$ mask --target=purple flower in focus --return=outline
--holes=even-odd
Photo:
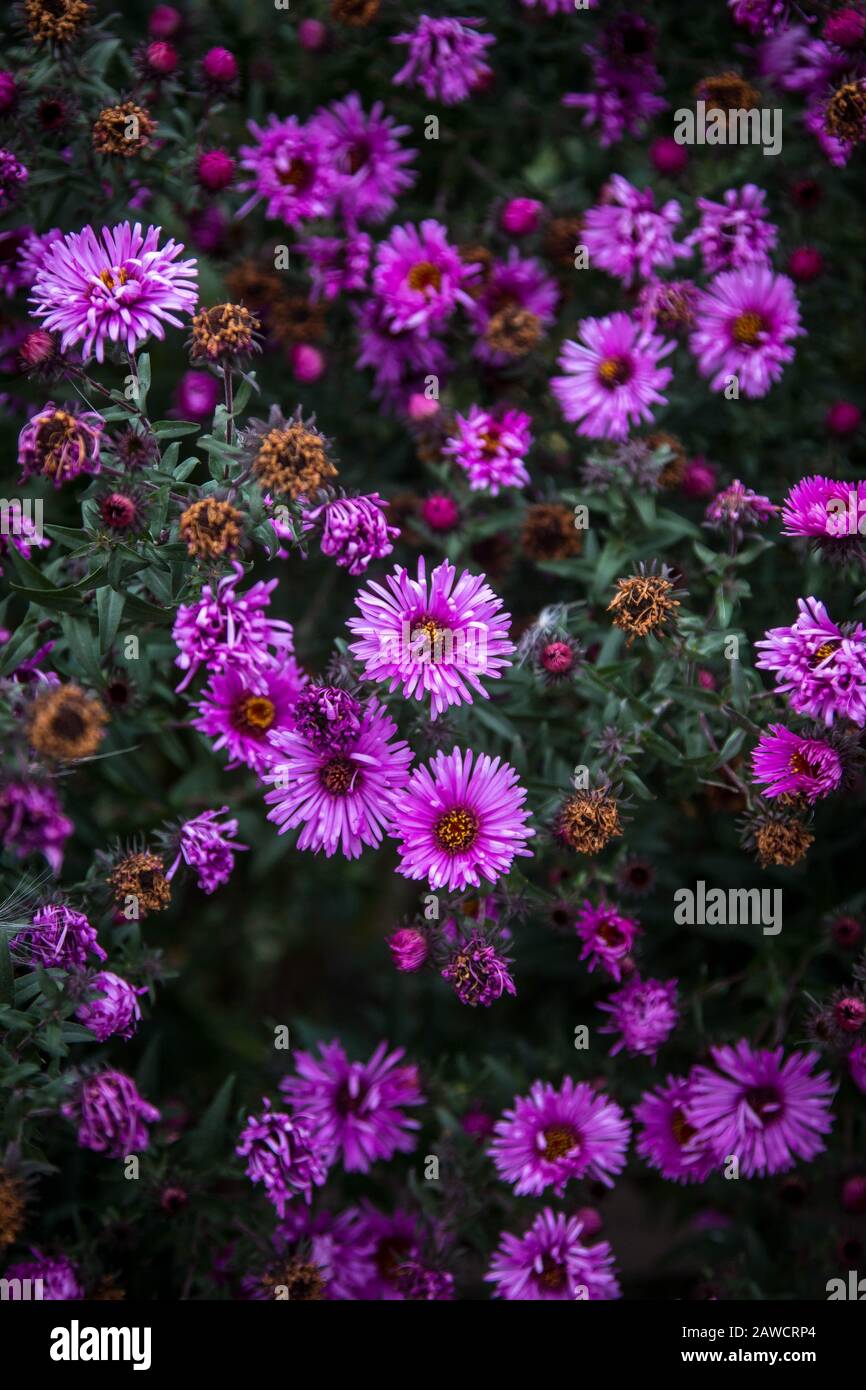
[[[802,796],[811,803],[828,796],[839,787],[843,779],[844,767],[838,751],[822,739],[802,737],[780,724],[772,724],[762,736],[752,754],[753,776],[755,782],[762,786],[762,795],[770,799],[785,795]]]
[[[603,902],[596,906],[585,900],[575,923],[575,929],[583,944],[580,960],[589,960],[588,968],[591,973],[598,964],[616,981],[620,981],[624,964],[630,955],[635,939],[642,931],[636,919],[623,916],[613,904]]]
[[[636,1147],[641,1156],[666,1179],[685,1184],[704,1182],[716,1166],[713,1156],[707,1149],[706,1143],[686,1117],[689,1104],[693,1094],[691,1080],[669,1076],[664,1084],[644,1093],[633,1114],[639,1127],[636,1134]]]
[[[266,1195],[281,1218],[285,1217],[288,1203],[300,1193],[308,1204],[312,1199],[313,1187],[325,1183],[330,1160],[319,1142],[307,1117],[273,1110],[268,1097],[263,1100],[263,1113],[248,1117],[235,1150],[238,1156],[247,1158],[246,1174],[253,1183],[262,1183]]]
[[[285,1077],[279,1087],[294,1111],[303,1114],[311,1127],[316,1143],[329,1153],[329,1163],[340,1157],[346,1172],[367,1172],[375,1162],[414,1150],[419,1122],[403,1114],[404,1109],[424,1104],[416,1066],[403,1063],[404,1049],[389,1050],[387,1042],[380,1042],[368,1062],[350,1061],[341,1045],[336,1041],[319,1045],[319,1058],[303,1050],[295,1054],[296,1075]]]
[[[260,775],[274,761],[275,753],[269,735],[279,731],[288,731],[294,727],[294,710],[297,699],[307,679],[292,656],[284,656],[281,663],[261,664],[254,670],[232,666],[213,676],[197,703],[198,717],[191,721],[191,726],[213,739],[214,751],[226,750],[230,760],[227,767],[232,768],[244,763]]]
[[[401,862],[397,871],[413,881],[427,878],[432,889],[447,887],[449,891],[480,885],[482,879],[492,883],[509,871],[515,857],[532,856],[525,842],[536,833],[526,823],[530,814],[524,807],[526,793],[518,781],[518,773],[507,763],[455,747],[449,755],[440,749],[430,763],[415,770],[404,792],[397,796],[393,810],[391,833],[398,839]]]
[[[850,721],[862,728],[866,725],[866,628],[857,622],[845,634],[830,618],[825,606],[814,597],[798,600],[799,615],[793,625],[770,629],[756,646],[760,653],[756,667],[776,673],[776,691],[786,695],[794,712],[831,725],[837,716]]]
[[[227,815],[229,808],[224,806],[217,810],[208,810],[181,824],[176,837],[177,854],[165,877],[170,882],[182,861],[197,874],[197,886],[208,895],[229,880],[234,869],[234,854],[250,848],[234,840],[239,822],[233,817],[220,824],[218,817]]]
[[[392,228],[388,238],[377,245],[373,281],[373,288],[390,331],[421,330],[425,333],[449,319],[459,302],[470,308],[472,301],[463,287],[472,270],[448,239],[447,229],[434,219],[427,219],[418,226],[410,223]]]
[[[440,972],[443,979],[451,983],[460,1002],[467,1005],[488,1007],[505,993],[516,995],[517,991],[509,968],[511,960],[500,953],[496,946],[480,931],[474,931],[467,940],[460,943],[452,953],[446,965]]]
[[[360,702],[347,691],[339,687],[308,685],[298,698],[295,708],[295,732],[316,749],[328,751],[341,750],[351,746],[357,739],[361,731],[363,710]]]
[[[586,1245],[582,1239],[583,1225],[577,1217],[554,1212],[547,1206],[535,1219],[522,1238],[504,1231],[485,1280],[496,1285],[496,1297],[511,1301],[613,1300],[621,1296],[610,1245],[605,1240]]]
[[[843,554],[850,548],[849,543],[860,545],[860,539],[866,530],[866,479],[848,481],[813,475],[802,479],[789,490],[782,507],[783,535],[807,538],[821,543],[823,549],[831,555],[836,551]]]
[[[275,660],[273,648],[281,655],[291,654],[293,647],[292,625],[282,620],[268,619],[265,615],[273,589],[277,587],[278,580],[259,581],[243,594],[237,593],[237,586],[244,574],[243,566],[235,561],[232,574],[224,576],[214,585],[209,583],[204,586],[196,602],[178,607],[172,635],[180,653],[174,663],[186,673],[177,690],[183,691],[203,665],[214,675],[228,666],[251,673]]]
[[[465,101],[477,87],[489,78],[492,71],[485,60],[486,49],[497,41],[493,35],[475,32],[483,26],[483,20],[471,18],[433,18],[422,14],[414,31],[393,37],[391,42],[408,47],[408,61],[392,79],[393,86],[406,84],[420,86],[429,100],[441,100],[444,105],[454,105]]]
[[[532,444],[531,417],[524,412],[509,407],[493,413],[474,404],[465,417],[458,413],[456,417],[456,433],[447,440],[442,449],[443,455],[451,457],[467,473],[470,488],[496,496],[503,487],[524,487],[530,481],[524,460]]]
[[[282,120],[271,114],[264,128],[250,119],[247,125],[257,143],[240,147],[240,166],[251,176],[239,184],[241,190],[250,194],[235,216],[242,217],[264,200],[266,218],[283,222],[290,227],[307,220],[330,216],[333,210],[339,177],[331,156],[326,149],[322,133],[314,121],[304,126],[294,115]]]
[[[326,155],[340,175],[337,192],[340,210],[348,225],[353,228],[359,223],[379,223],[392,213],[401,194],[416,183],[417,174],[402,167],[416,159],[416,153],[401,146],[401,137],[411,134],[410,127],[396,124],[393,117],[386,115],[381,101],[374,104],[366,114],[357,93],[350,93],[348,97],[320,110],[309,124],[320,135]]]
[[[642,980],[636,976],[597,1007],[611,1015],[609,1023],[600,1029],[601,1033],[620,1034],[610,1051],[612,1057],[624,1048],[630,1056],[646,1054],[655,1062],[658,1049],[669,1037],[678,1021],[676,980],[661,981],[653,979]]]
[[[34,913],[30,924],[11,938],[10,947],[22,953],[23,959],[30,965],[53,966],[71,970],[84,968],[91,953],[101,961],[107,959],[106,953],[98,943],[96,930],[84,914],[62,904],[42,906]]]
[[[690,1097],[686,1109],[687,1119],[719,1164],[736,1154],[741,1175],[749,1176],[786,1172],[799,1160],[810,1161],[825,1148],[822,1137],[832,1129],[833,1119],[830,1105],[834,1089],[827,1072],[813,1072],[819,1057],[814,1053],[791,1053],[786,1059],[781,1046],[773,1050],[755,1049],[744,1039],[735,1045],[710,1048],[715,1068],[696,1066],[690,1076]]]
[[[124,979],[110,971],[100,971],[90,980],[90,986],[100,997],[91,997],[77,1009],[75,1017],[102,1042],[114,1035],[128,1040],[135,1031],[141,1017],[138,996],[147,993],[146,987],[135,988]]]
[[[506,1111],[495,1127],[495,1138],[489,1151],[501,1179],[513,1184],[515,1195],[539,1195],[549,1186],[561,1197],[569,1180],[588,1177],[610,1188],[625,1164],[630,1126],[620,1106],[585,1082],[577,1083],[567,1076],[557,1091],[551,1083],[534,1082],[527,1097],[515,1097],[514,1108]]]
[[[30,1251],[32,1259],[19,1261],[9,1266],[3,1273],[3,1278],[10,1286],[15,1281],[30,1281],[30,1298],[38,1298],[44,1301],[75,1301],[85,1298],[85,1290],[79,1278],[78,1265],[65,1255],[50,1257],[34,1248]],[[13,1286],[4,1296],[14,1300],[17,1296]],[[41,1286],[41,1293],[34,1292],[38,1282]]]
[[[64,815],[53,785],[29,780],[10,780],[0,786],[0,846],[20,859],[42,853],[55,876],[62,867],[65,842],[74,829],[73,823]]]
[[[665,340],[642,327],[626,313],[618,312],[603,319],[586,318],[578,324],[579,341],[565,340],[558,364],[566,374],[552,379],[551,388],[567,421],[578,424],[577,434],[591,438],[626,439],[632,426],[653,421],[653,406],[667,404],[667,398],[660,393],[672,378],[671,369],[659,364],[676,346],[672,340]]]
[[[672,266],[677,258],[688,254],[688,249],[673,241],[673,231],[681,219],[680,204],[671,199],[657,211],[652,189],[639,190],[620,175],[613,175],[606,188],[603,203],[589,209],[585,216],[582,237],[591,265],[618,278],[628,287],[636,278],[649,279],[655,270]]]
[[[151,334],[163,340],[165,323],[175,327],[184,326],[178,314],[192,314],[197,304],[196,261],[177,261],[184,247],[171,239],[159,247],[160,227],[150,226],[143,236],[141,224],[125,222],[97,233],[90,226],[52,242],[50,252],[36,276],[31,300],[35,316],[43,319],[45,328],[60,333],[62,349],[81,341],[83,354],[103,362],[106,345],[114,342],[133,354]]]
[[[140,1095],[131,1077],[120,1071],[105,1068],[100,1072],[79,1078],[71,1099],[61,1106],[61,1114],[78,1126],[78,1142],[80,1146],[116,1159],[140,1152],[148,1147],[149,1139],[146,1125],[159,1120],[160,1112]]]
[[[320,530],[320,546],[323,554],[336,560],[337,564],[354,576],[362,575],[372,560],[387,557],[393,550],[392,540],[401,535],[398,527],[388,525],[386,518],[387,503],[377,492],[362,496],[337,498],[312,507],[305,507],[302,520],[305,533]]]
[[[709,378],[713,391],[725,390],[731,376],[737,377],[740,389],[749,397],[763,397],[781,376],[785,364],[793,360],[795,352],[790,340],[803,334],[793,282],[786,276],[775,274],[767,265],[751,264],[741,269],[720,273],[698,297],[695,329],[690,338],[690,345],[702,376]]]

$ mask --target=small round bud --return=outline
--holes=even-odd
[[[202,70],[209,81],[217,85],[228,85],[236,80],[238,73],[238,63],[234,55],[224,47],[214,47],[207,52],[202,61]]]
[[[689,162],[689,155],[685,146],[680,144],[671,136],[665,136],[655,140],[650,147],[649,153],[651,162],[658,173],[667,176],[673,176],[682,172],[687,166]]]
[[[289,358],[292,369],[297,380],[303,383],[311,383],[320,379],[326,371],[326,359],[323,353],[313,345],[305,343],[296,343],[290,349]]]
[[[524,236],[537,230],[543,206],[539,201],[527,198],[515,198],[506,203],[502,210],[500,217],[500,224],[503,231],[512,236]]]

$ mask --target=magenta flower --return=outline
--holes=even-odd
[[[393,118],[385,114],[383,103],[376,102],[367,115],[356,92],[320,110],[310,123],[310,127],[320,136],[326,156],[338,172],[337,198],[343,218],[353,228],[359,223],[379,223],[392,213],[401,194],[415,183],[417,175],[403,167],[415,159],[417,152],[402,148],[401,137],[411,134],[410,127],[396,124]]]
[[[590,265],[620,279],[628,287],[638,277],[649,280],[655,270],[671,267],[677,258],[688,255],[688,248],[674,242],[673,233],[681,218],[680,204],[671,199],[656,212],[653,190],[638,190],[621,175],[614,175],[606,186],[602,203],[589,209],[585,216],[581,240],[587,250]]]
[[[751,264],[741,269],[720,273],[698,297],[695,329],[690,338],[690,345],[702,376],[709,378],[712,390],[724,390],[733,375],[738,379],[740,389],[749,397],[763,397],[781,376],[785,364],[793,360],[795,352],[790,340],[803,334],[793,282],[786,276],[776,275],[767,265]]]
[[[377,245],[373,281],[373,288],[390,331],[421,330],[425,334],[451,317],[458,303],[471,308],[472,301],[463,286],[474,268],[463,261],[456,247],[450,244],[446,228],[433,219],[426,219],[418,227],[411,223],[393,228],[388,238]]]
[[[319,1057],[304,1051],[296,1053],[296,1075],[284,1078],[279,1087],[293,1110],[306,1116],[318,1144],[329,1153],[329,1163],[340,1157],[347,1172],[368,1172],[374,1163],[414,1149],[420,1122],[404,1115],[404,1109],[424,1104],[416,1066],[403,1063],[404,1049],[389,1050],[387,1042],[380,1042],[368,1062],[350,1062],[342,1046],[337,1042],[319,1045]]]
[[[640,1127],[636,1134],[636,1147],[641,1156],[666,1179],[686,1184],[704,1182],[716,1166],[713,1156],[708,1150],[705,1142],[685,1116],[693,1093],[690,1080],[669,1076],[665,1083],[644,1094],[634,1111],[634,1119]]]
[[[402,566],[396,566],[393,574],[387,577],[387,588],[375,581],[357,592],[355,602],[362,615],[348,620],[348,627],[357,639],[348,648],[363,665],[366,679],[389,683],[390,691],[401,688],[404,699],[423,699],[430,695],[432,721],[450,706],[473,702],[474,695],[489,698],[481,678],[498,679],[503,668],[509,666],[514,644],[509,640],[510,614],[502,612],[502,603],[483,577],[463,571],[458,579],[455,567],[446,560],[433,569],[428,583],[424,556],[418,559],[417,580],[413,580]]]
[[[386,517],[387,503],[377,492],[359,497],[339,497],[316,506],[305,508],[302,520],[304,533],[320,532],[320,551],[354,576],[363,574],[372,560],[387,557],[393,550],[392,541],[401,534],[398,527],[388,525]]]
[[[262,1113],[248,1117],[235,1151],[238,1156],[247,1158],[246,1174],[253,1183],[262,1183],[265,1194],[281,1218],[285,1217],[288,1203],[300,1193],[308,1204],[312,1199],[313,1187],[325,1183],[330,1160],[320,1144],[307,1117],[290,1115],[284,1112],[272,1110],[270,1099],[265,1097]]]
[[[860,539],[866,531],[866,479],[848,481],[813,475],[802,479],[792,487],[785,499],[782,507],[783,535],[807,538],[821,543],[823,549],[832,556],[834,552],[845,553],[849,542],[859,545]]]
[[[330,216],[333,210],[339,179],[332,157],[326,149],[322,132],[314,121],[304,126],[294,115],[282,120],[271,114],[264,127],[251,120],[247,123],[256,143],[240,147],[240,166],[251,176],[237,186],[250,195],[235,215],[242,218],[263,200],[266,218],[279,221],[290,227],[307,220]]]
[[[729,486],[717,494],[708,505],[705,515],[705,524],[718,529],[724,528],[738,533],[747,528],[756,527],[774,516],[780,509],[765,496],[756,493],[736,478]]]
[[[860,1091],[866,1094],[866,1042],[853,1048],[848,1054],[848,1066],[851,1079]]]
[[[727,1162],[732,1155],[739,1159],[739,1172],[747,1177],[788,1171],[799,1160],[810,1161],[825,1148],[822,1138],[833,1126],[830,1104],[835,1090],[826,1072],[813,1073],[818,1057],[816,1053],[792,1053],[785,1059],[782,1047],[771,1050],[753,1048],[743,1039],[735,1045],[710,1048],[716,1070],[701,1065],[693,1069],[690,1079],[691,1095],[687,1106],[686,1117],[719,1165]]]
[[[243,594],[237,593],[237,586],[244,574],[243,566],[235,561],[232,574],[224,576],[214,585],[206,583],[195,603],[178,607],[172,634],[179,651],[174,663],[186,673],[176,690],[183,691],[203,665],[214,675],[229,667],[251,673],[274,662],[275,653],[285,656],[293,651],[293,636],[291,624],[282,620],[268,619],[264,614],[279,580],[259,581]]]
[[[610,996],[608,1001],[597,1006],[611,1015],[610,1022],[600,1029],[601,1033],[620,1034],[609,1053],[612,1057],[624,1048],[630,1056],[646,1054],[655,1062],[658,1049],[668,1038],[678,1023],[677,997],[677,981],[642,980],[633,975],[621,989]]]
[[[670,368],[658,364],[676,347],[673,341],[663,339],[637,323],[627,313],[619,312],[602,319],[586,318],[578,324],[579,341],[565,340],[558,363],[566,374],[552,379],[551,388],[567,421],[579,422],[577,434],[591,438],[626,439],[632,426],[654,420],[652,406],[667,404],[667,399],[661,392],[673,376]]]
[[[456,433],[447,440],[442,449],[443,455],[451,457],[468,475],[469,485],[472,490],[488,492],[495,497],[504,487],[524,487],[530,480],[524,461],[533,441],[530,416],[519,410],[508,408],[494,413],[473,404],[467,417],[456,414]]]
[[[523,807],[527,792],[519,785],[517,772],[507,763],[455,747],[448,756],[440,749],[429,765],[416,768],[405,791],[395,799],[391,834],[398,838],[401,861],[397,872],[413,880],[428,878],[431,888],[447,887],[449,892],[480,884],[482,878],[491,884],[510,870],[514,857],[532,857],[525,843],[535,832],[525,824],[530,815]]]
[[[234,869],[234,854],[250,848],[234,840],[239,822],[233,817],[220,824],[218,817],[227,815],[229,808],[223,805],[218,811],[208,810],[181,824],[176,838],[177,854],[166,875],[167,880],[171,881],[181,862],[196,872],[198,888],[209,895],[229,880]]]
[[[402,1301],[416,1297],[440,1300],[452,1297],[449,1287],[451,1276],[424,1261],[425,1232],[417,1216],[399,1208],[387,1216],[365,1200],[357,1210],[357,1236],[372,1243],[364,1284],[352,1297],[369,1301]],[[419,1274],[435,1275],[433,1287],[419,1290]]]
[[[541,1081],[534,1082],[527,1097],[516,1097],[513,1109],[506,1111],[495,1127],[495,1138],[489,1152],[502,1179],[513,1184],[515,1195],[539,1195],[551,1185],[557,1196],[562,1196],[568,1180],[588,1177],[610,1187],[625,1165],[630,1126],[621,1108],[603,1094],[597,1093],[589,1083],[577,1083],[565,1076],[559,1090]]]
[[[480,931],[474,931],[467,939],[455,947],[446,965],[441,971],[441,977],[451,983],[460,1002],[467,1005],[488,1007],[505,993],[516,995],[516,988],[509,969],[512,962]]]
[[[511,247],[505,260],[494,261],[482,287],[478,287],[470,309],[471,324],[478,337],[472,355],[490,366],[505,367],[514,361],[509,353],[490,344],[485,336],[495,316],[504,310],[522,311],[534,320],[540,336],[554,321],[560,297],[560,287],[538,259],[522,255],[516,247]]]
[[[388,937],[387,942],[395,968],[402,973],[416,973],[425,963],[429,954],[429,942],[425,933],[414,927],[403,927],[396,930]]]
[[[371,297],[362,305],[352,307],[358,321],[359,352],[357,368],[371,367],[376,375],[372,394],[390,410],[406,413],[412,394],[423,392],[427,377],[431,374],[439,378],[441,388],[451,364],[447,350],[440,340],[426,335],[426,329],[394,331],[385,302]]]
[[[700,214],[700,225],[687,239],[687,245],[699,248],[706,272],[711,275],[721,271],[735,270],[752,262],[768,263],[778,238],[778,229],[768,219],[765,191],[753,184],[747,184],[739,189],[727,189],[721,203],[700,197],[695,201]]]
[[[21,483],[25,482],[33,475],[50,477],[56,488],[82,474],[97,475],[101,470],[100,447],[106,421],[97,412],[81,410],[76,406],[57,405],[50,401],[30,418],[19,434],[18,445],[18,464],[21,469]]]
[[[30,924],[10,939],[10,948],[20,952],[26,964],[60,967],[71,971],[85,967],[91,954],[101,961],[107,959],[106,953],[98,943],[96,930],[84,914],[63,905],[47,905],[36,910]]]
[[[129,984],[126,980],[110,971],[100,971],[90,981],[91,988],[97,992],[95,997],[91,997],[77,1009],[75,1017],[102,1042],[114,1035],[128,1040],[134,1034],[141,1017],[138,996],[148,993],[146,987],[137,988]]]
[[[9,1266],[4,1272],[3,1278],[10,1284],[14,1281],[30,1281],[31,1291],[36,1281],[41,1282],[41,1292],[39,1296],[43,1301],[76,1301],[86,1298],[85,1290],[80,1280],[78,1265],[64,1255],[50,1257],[35,1248],[30,1251],[32,1259],[19,1261]],[[7,1296],[11,1299],[15,1297],[11,1288]]]
[[[727,0],[728,6],[736,23],[748,29],[751,34],[758,35],[772,34],[787,18],[790,7],[790,0]]]
[[[308,258],[308,268],[313,287],[311,298],[323,297],[330,302],[341,294],[366,289],[372,251],[372,240],[366,233],[354,231],[344,238],[336,237],[316,236],[296,245],[296,251]]]
[[[327,1300],[356,1300],[364,1297],[364,1288],[369,1278],[374,1248],[373,1236],[361,1219],[359,1208],[349,1208],[337,1214],[324,1210],[315,1211],[296,1205],[290,1206],[275,1233],[274,1242],[281,1257],[299,1250],[324,1280]],[[259,1276],[249,1280],[250,1298],[262,1299],[269,1296]]]
[[[851,625],[845,633],[830,618],[824,605],[814,597],[798,600],[799,615],[793,625],[771,629],[756,645],[761,654],[756,662],[757,668],[773,671],[776,676],[776,691],[787,696],[792,709],[797,713],[831,725],[837,716],[847,719],[862,728],[866,723],[866,629],[859,623]]]
[[[59,874],[63,862],[65,842],[74,829],[73,823],[64,814],[53,785],[25,779],[7,781],[0,786],[0,846],[20,860],[34,854],[43,854],[53,874]]]
[[[576,920],[575,929],[583,944],[580,960],[589,960],[588,968],[591,973],[598,964],[619,983],[623,967],[629,956],[636,938],[643,933],[636,919],[623,916],[613,904],[603,902],[596,906],[585,900]]]
[[[158,244],[161,228],[150,226],[143,236],[141,224],[126,222],[96,233],[90,225],[53,242],[35,279],[31,300],[35,317],[43,318],[45,328],[60,333],[62,350],[80,341],[85,358],[93,355],[102,363],[107,343],[116,343],[132,354],[152,335],[164,339],[164,324],[182,328],[184,322],[177,315],[190,315],[197,305],[196,260],[177,261],[184,247],[170,238],[161,248]]]
[[[554,1212],[546,1206],[521,1238],[504,1231],[485,1280],[496,1285],[495,1296],[509,1301],[588,1300],[612,1300],[621,1296],[610,1245],[604,1240],[586,1244],[582,1241],[583,1225],[577,1217]]]
[[[300,695],[295,707],[295,731],[303,739],[317,749],[329,751],[342,750],[353,745],[361,731],[363,712],[361,703],[347,691],[339,687],[308,685]]]
[[[120,1071],[105,1069],[78,1079],[72,1098],[61,1106],[62,1115],[78,1125],[78,1146],[106,1154],[110,1158],[119,1158],[142,1151],[148,1147],[149,1137],[146,1126],[160,1119],[160,1112],[140,1095],[131,1077]]]
[[[669,105],[659,94],[664,84],[654,62],[655,30],[638,15],[625,13],[605,26],[600,44],[587,44],[582,48],[592,63],[592,90],[587,93],[569,93],[561,100],[564,106],[584,110],[583,126],[599,128],[599,143],[603,149],[621,141],[627,135],[642,139],[649,123]]]
[[[29,170],[8,149],[0,148],[0,214],[4,213],[17,202],[29,177]]]
[[[762,795],[771,799],[788,794],[794,796],[801,795],[811,804],[829,795],[838,788],[843,779],[844,769],[840,755],[835,748],[822,739],[802,737],[780,724],[772,724],[762,736],[752,754],[753,776],[755,782],[762,786]]]
[[[49,251],[54,242],[62,238],[63,234],[59,229],[53,228],[41,234],[31,229],[24,239],[18,252],[17,269],[22,287],[32,288],[38,273],[46,263]]]
[[[272,734],[273,761],[261,777],[275,789],[267,793],[264,800],[274,808],[267,815],[282,834],[301,825],[297,849],[323,851],[328,859],[339,849],[345,858],[359,858],[365,846],[377,847],[390,824],[397,798],[405,785],[413,753],[404,741],[392,742],[398,728],[375,699],[366,703],[357,735],[346,734],[337,747],[322,746],[320,740],[306,738],[298,732],[279,731]]]
[[[493,35],[475,32],[483,27],[483,20],[471,18],[433,18],[422,14],[414,31],[396,36],[390,42],[408,47],[408,61],[392,79],[393,85],[419,85],[429,100],[441,100],[444,105],[454,105],[465,101],[475,89],[490,77],[492,70],[485,61],[486,49],[497,41]]]
[[[199,716],[191,721],[191,726],[213,739],[214,751],[226,750],[230,760],[227,766],[231,769],[244,763],[260,775],[274,762],[276,755],[270,736],[274,732],[292,730],[294,723],[293,713],[297,699],[307,680],[292,656],[285,656],[281,663],[261,664],[254,670],[230,667],[213,676],[197,704]]]

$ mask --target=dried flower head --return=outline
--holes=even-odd
[[[169,904],[171,899],[171,885],[166,879],[164,861],[157,855],[146,850],[128,854],[117,862],[107,879],[117,904],[123,906],[129,898],[135,899],[139,914],[142,918],[146,913],[163,911]]]
[[[377,18],[382,0],[331,0],[331,16],[334,21],[350,27],[364,27],[370,24]]]
[[[287,1299],[291,1301],[324,1301],[327,1297],[325,1276],[319,1266],[299,1256],[282,1263],[270,1266],[260,1277],[261,1297],[268,1299]]]
[[[866,137],[866,82],[858,80],[845,83],[836,90],[826,106],[824,126],[826,133],[841,141],[851,144],[862,142]]]
[[[49,688],[34,700],[28,722],[28,738],[37,753],[49,761],[71,761],[89,757],[96,753],[104,735],[107,714],[101,702],[95,697],[87,695],[79,686],[70,683]]]
[[[578,215],[567,215],[553,218],[547,226],[543,240],[543,250],[546,257],[557,266],[569,270],[574,268],[576,250],[581,243],[583,228],[583,218]]]
[[[92,133],[93,147],[98,154],[126,158],[134,157],[150,144],[157,125],[146,110],[131,101],[102,109],[93,126]]]
[[[25,1207],[25,1191],[23,1183],[4,1168],[0,1166],[0,1251],[17,1240],[24,1223]]]
[[[705,77],[697,84],[694,90],[697,97],[705,102],[707,111],[720,110],[724,112],[731,110],[752,109],[759,105],[761,99],[760,93],[741,76],[733,71],[727,71],[718,75]]]
[[[249,357],[251,353],[259,350],[257,339],[261,326],[259,319],[248,309],[241,304],[225,303],[208,308],[201,307],[193,317],[191,333],[190,360],[195,363],[204,361],[223,365],[236,364]]]
[[[302,420],[299,408],[294,418],[286,420],[276,406],[271,408],[268,421],[253,420],[245,441],[252,452],[252,470],[262,489],[295,500],[301,497],[311,498],[333,478],[337,476],[338,470],[329,457],[328,442],[312,423]]]
[[[88,21],[92,6],[85,0],[24,0],[24,15],[26,26],[35,44],[49,43],[56,46],[67,44],[74,40]]]
[[[555,835],[570,848],[581,854],[597,854],[614,838],[623,835],[617,800],[609,787],[576,791],[566,799],[558,812],[554,829]]]
[[[523,549],[528,558],[540,562],[562,559],[579,554],[582,547],[582,535],[575,525],[574,513],[565,505],[554,503],[540,503],[529,507],[525,514],[521,537]]]
[[[543,336],[543,325],[539,316],[516,303],[509,303],[490,316],[483,335],[486,346],[496,352],[501,352],[509,358],[522,358],[532,351]]]
[[[679,607],[679,600],[674,597],[675,587],[665,568],[659,574],[641,569],[638,574],[619,579],[614,597],[607,610],[614,613],[613,624],[628,634],[628,646],[636,637],[661,636],[675,618],[675,609]]]
[[[236,551],[241,541],[243,533],[243,515],[228,502],[207,496],[191,504],[180,517],[179,530],[180,537],[185,543],[190,556],[204,560],[212,560]]]
[[[773,865],[780,867],[793,867],[805,857],[815,838],[806,825],[798,816],[776,809],[755,816],[743,826],[743,845],[753,852],[762,868],[767,868]]]

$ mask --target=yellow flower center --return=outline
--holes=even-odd
[[[623,357],[610,357],[603,360],[599,367],[599,376],[603,385],[612,390],[616,387],[626,384],[629,380],[632,373],[630,363]]]
[[[479,828],[478,818],[470,811],[461,807],[456,807],[440,816],[436,822],[434,829],[434,836],[439,847],[451,855],[467,852],[472,846],[477,836]]]
[[[441,273],[437,267],[431,263],[426,261],[415,264],[408,274],[407,283],[411,289],[422,293],[431,288],[437,292],[441,289]]]
[[[733,337],[738,344],[752,347],[757,345],[765,325],[762,316],[755,312],[746,312],[737,317],[733,325]]]
[[[273,703],[265,697],[253,695],[246,695],[236,703],[232,713],[232,722],[237,730],[255,736],[262,736],[272,727],[275,716],[275,708]]]

